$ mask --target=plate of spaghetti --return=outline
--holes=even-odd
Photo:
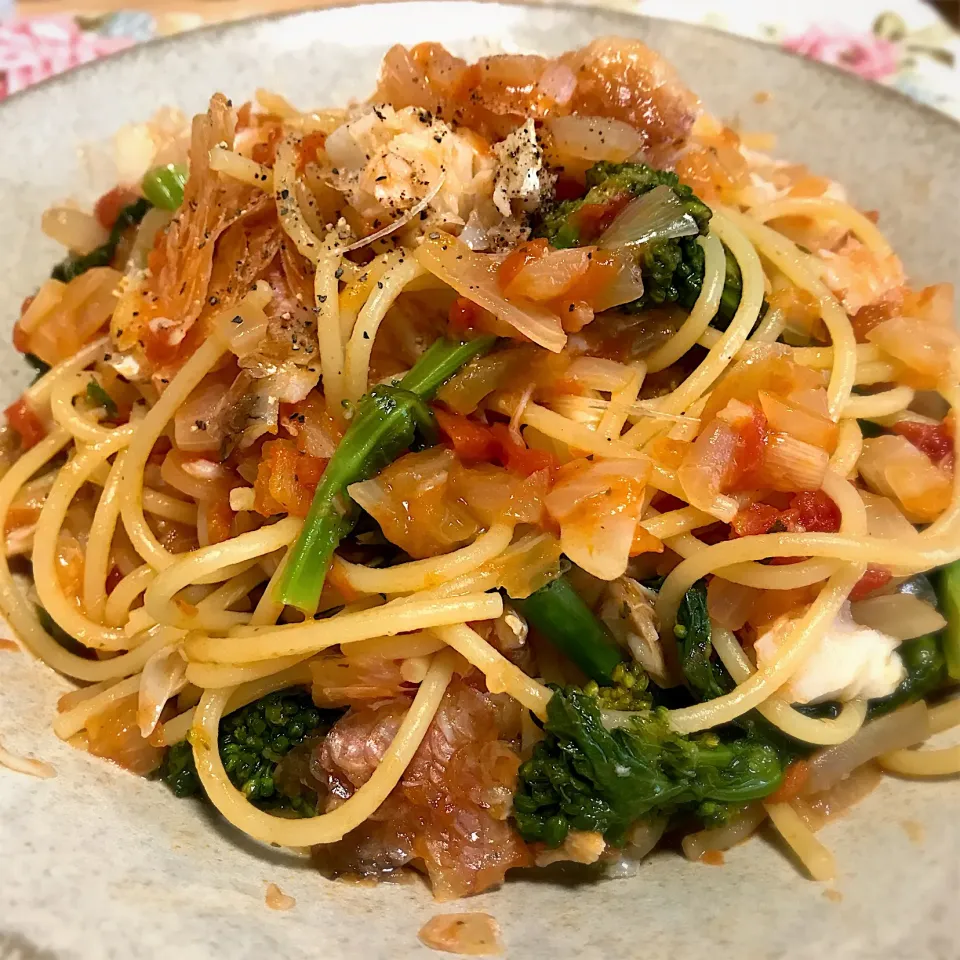
[[[292,955],[319,943],[328,956],[614,954],[646,947],[681,958],[727,943],[762,956],[941,956],[960,855],[953,818],[960,761],[960,477],[954,464],[960,345],[955,325],[957,128],[891,95],[739,39],[595,11],[431,3],[347,8],[236,25],[137,50],[10,101],[0,118],[25,134],[22,156],[5,158],[2,191],[11,211],[0,289],[12,325],[0,488],[6,548],[0,571],[3,640],[0,775],[11,944],[79,955]],[[879,129],[916,146],[871,156]]]

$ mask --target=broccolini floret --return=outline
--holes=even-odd
[[[545,237],[556,248],[568,248],[592,242],[597,238],[589,234],[588,224],[598,222],[597,216],[587,216],[604,208],[615,209],[626,198],[638,197],[659,186],[669,187],[681,203],[684,211],[696,221],[700,236],[706,234],[712,212],[673,172],[658,170],[641,163],[619,163],[599,162],[589,169],[586,175],[587,194],[581,199],[563,201],[548,208],[535,228],[535,235]],[[643,245],[638,254],[644,286],[642,297],[623,308],[634,313],[650,306],[676,302],[690,309],[698,298],[704,275],[704,255],[696,236],[655,240]]]
[[[652,705],[652,699],[649,692],[649,680],[643,668],[637,663],[620,662],[612,672],[611,685],[601,687],[594,681],[588,682],[583,688],[585,693],[596,697],[602,709],[606,710],[627,711],[648,710]]]
[[[272,693],[226,716],[221,724],[219,740],[220,755],[231,782],[258,806],[269,809],[279,809],[305,816],[314,816],[316,798],[284,791],[283,785],[276,782],[275,775],[279,762],[308,735],[327,730],[337,714],[314,707],[308,691],[295,689]],[[194,796],[201,788],[189,743],[183,742],[170,748],[160,769],[160,776],[178,797]]]
[[[182,741],[171,746],[165,756],[160,769],[160,776],[178,798],[184,798],[197,795],[201,790],[201,786],[194,762],[192,747],[188,741]]]
[[[612,845],[622,844],[630,824],[645,818],[689,812],[710,823],[718,821],[726,804],[742,804],[768,795],[778,789],[783,777],[784,763],[774,746],[748,735],[725,741],[713,732],[686,737],[671,730],[664,709],[648,709],[628,714],[609,713],[598,697],[574,687],[556,688],[549,702],[543,740],[537,744],[530,759],[521,765],[513,809],[517,828],[525,839],[559,847],[571,829],[601,832]]]

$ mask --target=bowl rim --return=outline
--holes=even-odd
[[[640,11],[619,9],[598,3],[569,0],[469,0],[473,3],[522,10],[548,6],[553,10],[572,14],[598,11],[608,19],[631,23],[665,24],[684,32],[722,38],[734,45],[765,49],[771,57],[803,62],[808,69],[829,73],[835,81],[852,90],[919,113],[929,122],[955,134],[960,133],[960,120],[894,87],[866,79],[835,65],[812,59],[778,45],[702,23],[694,23],[646,14]],[[234,32],[246,32],[260,25],[322,18],[328,14],[359,7],[380,8],[410,6],[463,6],[463,0],[339,0],[329,5],[302,10],[282,11],[205,24],[173,35],[155,37],[53,75],[14,93],[0,101],[0,119],[8,105],[19,105],[33,96],[69,86],[86,75],[121,64],[143,54],[178,45],[187,45]]]

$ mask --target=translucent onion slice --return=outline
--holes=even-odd
[[[598,516],[588,515],[566,521],[561,528],[561,550],[575,564],[592,575],[604,581],[612,581],[625,573],[637,525],[636,517],[625,512]]]
[[[620,250],[613,253],[619,269],[613,281],[605,286],[593,299],[593,308],[596,313],[611,309],[639,299],[643,295],[644,287],[639,264],[632,257],[626,256]]]
[[[602,249],[612,249],[625,246],[634,246],[657,240],[694,236],[700,231],[693,217],[685,211],[682,203],[668,186],[661,185],[634,199],[626,206],[599,239],[598,246]]]
[[[904,593],[872,597],[852,604],[851,611],[855,620],[861,624],[903,641],[938,631],[946,625],[946,621],[942,615],[928,603],[916,596]]]
[[[764,455],[764,474],[773,489],[785,491],[808,490],[818,490],[822,484],[830,458],[823,448],[802,441],[786,433],[774,433],[768,435]]]
[[[804,787],[804,794],[812,794],[828,789],[850,774],[853,770],[882,754],[909,747],[927,738],[930,734],[928,711],[925,702],[919,701],[869,723],[850,739],[838,745],[828,747],[815,753],[809,761],[809,776]]]
[[[553,138],[553,148],[561,155],[595,162],[600,161],[621,162],[626,160],[642,146],[642,137],[636,129],[626,122],[610,118],[591,116],[568,115],[547,120],[546,124]]]
[[[186,684],[186,662],[180,654],[179,645],[172,644],[163,648],[149,658],[142,671],[138,700],[137,722],[143,737],[149,737],[155,729],[165,705],[170,698],[180,692]]]
[[[78,254],[87,254],[107,241],[109,233],[93,215],[71,207],[60,206],[47,209],[41,216],[41,228],[46,235],[71,251]]]
[[[504,297],[499,287],[497,277],[500,261],[492,256],[476,253],[458,239],[444,233],[438,232],[429,235],[415,254],[423,267],[466,298],[486,309],[535,343],[558,354],[566,343],[566,336],[557,315],[541,305],[521,300],[511,301]]]

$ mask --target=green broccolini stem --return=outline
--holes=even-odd
[[[497,338],[491,336],[484,336],[472,340],[455,343],[442,338],[434,342],[400,382],[400,388],[411,392],[426,400],[432,399],[442,385],[470,360],[475,357],[490,352]]]
[[[593,613],[572,586],[564,575],[542,587],[525,599],[511,601],[541,634],[584,671],[586,675],[599,684],[612,684],[614,671],[624,660],[622,652],[605,626]]]
[[[942,646],[946,664],[947,673],[952,680],[960,680],[960,561],[956,561],[941,570],[938,579],[937,590],[941,611],[947,622],[943,632]]]
[[[423,405],[459,368],[474,357],[490,351],[496,337],[486,336],[466,342],[453,342],[440,338],[428,349],[396,387],[376,387],[359,402],[355,416],[327,466],[300,534],[292,549],[276,595],[279,600],[309,613],[316,610],[328,568],[335,549],[355,524],[356,512],[346,492],[348,485],[371,478],[413,442],[415,429],[429,414]]]

